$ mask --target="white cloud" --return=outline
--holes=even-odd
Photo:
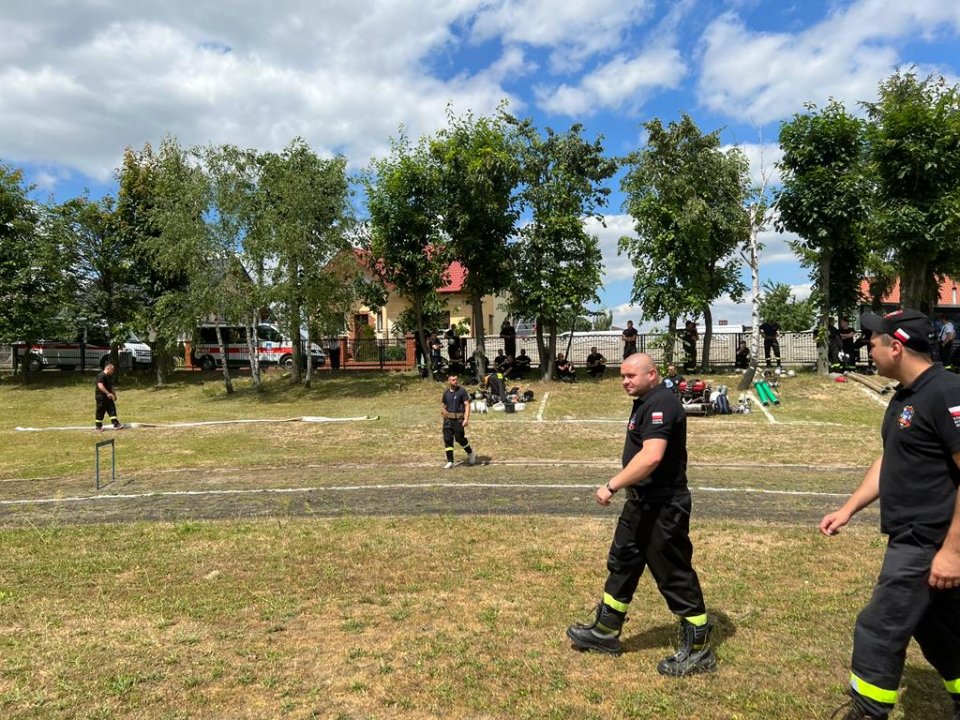
[[[585,59],[620,45],[627,31],[649,14],[653,4],[650,0],[570,0],[560,3],[550,0],[494,0],[481,10],[472,24],[473,39],[482,41],[497,37],[507,44],[520,44],[552,48],[551,66],[555,73],[577,70]]]
[[[845,101],[851,111],[855,102],[875,98],[877,82],[891,73],[901,60],[896,45],[897,40],[918,35],[931,35],[948,27],[955,33],[960,27],[960,6],[938,0],[916,0],[908,4],[897,0],[861,0],[832,13],[826,20],[798,34],[751,31],[734,14],[726,14],[709,25],[703,36],[702,72],[698,85],[699,99],[707,107],[734,117],[764,124],[801,110],[804,101],[824,103],[831,97]]]
[[[558,86],[541,85],[535,88],[538,106],[550,112],[575,116],[590,115],[602,109],[615,109],[626,107],[632,111],[639,109],[653,90],[664,88],[676,88],[686,74],[686,67],[677,48],[658,44],[632,56],[620,54],[580,80],[576,85],[562,84]]]
[[[627,255],[618,255],[618,244],[621,237],[634,234],[633,229],[633,220],[628,214],[605,215],[605,227],[593,218],[586,219],[585,228],[588,233],[598,237],[602,254],[604,266],[604,285],[620,280],[632,279],[634,272],[633,266]]]
[[[488,69],[439,80],[424,67],[427,58],[456,42],[451,29],[482,0],[375,2],[371,0],[332,5],[287,1],[266,5],[254,2],[235,3],[230,12],[182,0],[150,5],[107,0],[92,5],[15,2],[0,9],[0,27],[15,33],[15,57],[6,43],[0,51],[0,156],[8,161],[67,166],[105,181],[118,164],[124,147],[156,143],[169,131],[185,145],[226,142],[268,150],[278,150],[299,134],[324,155],[342,151],[355,164],[364,164],[403,123],[412,136],[432,132],[442,123],[448,102],[459,112],[490,113],[507,94],[499,83],[505,75],[524,71],[523,55],[510,50]],[[514,111],[522,106],[513,98]]]
[[[756,187],[765,187],[769,190],[781,184],[781,175],[775,164],[783,158],[783,151],[777,143],[743,143],[735,146],[731,145],[727,145],[720,148],[725,152],[733,147],[736,147],[743,152],[750,164],[750,181]]]

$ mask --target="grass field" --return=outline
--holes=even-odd
[[[742,416],[691,418],[689,428],[696,562],[718,631],[719,673],[677,682],[656,675],[656,661],[671,651],[675,625],[649,578],[642,581],[624,635],[627,652],[619,659],[574,653],[562,633],[569,622],[587,618],[605,577],[604,560],[618,509],[591,508],[589,487],[604,481],[617,467],[628,403],[615,378],[573,385],[531,385],[537,397],[523,413],[475,415],[467,434],[488,465],[442,471],[438,386],[405,375],[325,376],[310,390],[292,388],[276,376],[260,396],[241,380],[239,393],[227,398],[220,383],[193,375],[162,391],[129,377],[119,385],[122,420],[149,423],[312,416],[379,416],[378,420],[331,424],[220,425],[189,429],[141,428],[115,434],[120,479],[99,494],[93,488],[93,431],[17,432],[13,427],[92,425],[92,376],[45,375],[33,386],[2,382],[0,388],[0,576],[0,718],[276,718],[826,718],[842,698],[854,617],[869,595],[884,547],[872,515],[829,540],[814,531],[821,510],[839,502],[879,450],[880,402],[855,386],[804,376],[783,380],[781,408]],[[946,718],[947,704],[939,679],[911,647],[898,718]],[[213,494],[261,490],[328,492],[301,506],[270,505],[268,518],[243,515],[256,496]],[[196,519],[195,502],[230,508],[220,519]],[[162,522],[149,522],[151,505],[173,497]]]

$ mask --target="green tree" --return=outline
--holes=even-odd
[[[510,254],[507,241],[513,236],[517,213],[513,194],[520,176],[520,167],[504,116],[475,118],[472,114],[457,118],[448,108],[448,126],[440,130],[428,146],[436,167],[440,194],[442,227],[448,239],[451,259],[458,260],[467,271],[464,289],[470,299],[478,368],[485,369],[486,361],[482,297],[502,291],[506,286],[510,271]]]
[[[795,114],[792,120],[781,125],[779,139],[784,155],[779,164],[784,180],[775,200],[778,213],[777,230],[795,232],[801,239],[793,245],[803,264],[809,267],[821,301],[818,337],[818,368],[821,373],[827,372],[827,315],[844,313],[856,305],[866,260],[866,247],[861,230],[870,206],[870,182],[865,163],[865,122],[848,114],[841,103],[833,101],[821,110],[809,103],[805,114]]]
[[[867,132],[870,158],[876,185],[876,208],[871,218],[870,231],[884,255],[890,258],[899,271],[901,305],[930,313],[934,312],[940,275],[957,273],[960,268],[960,86],[949,86],[941,75],[921,79],[913,72],[898,72],[880,84],[878,101],[864,104],[870,121]]]
[[[597,292],[601,284],[602,258],[597,237],[586,232],[583,218],[594,217],[603,222],[600,212],[611,190],[603,184],[617,171],[617,161],[604,157],[601,138],[591,143],[582,137],[583,127],[576,123],[566,133],[558,134],[548,127],[543,137],[529,120],[521,122],[509,118],[516,126],[521,166],[520,202],[531,212],[531,220],[520,229],[518,241],[512,246],[513,268],[509,307],[513,316],[536,318],[536,334],[542,379],[549,380],[553,377],[557,334],[559,330],[574,329],[586,303],[599,301]]]
[[[70,299],[62,246],[56,233],[51,232],[47,209],[28,198],[32,188],[24,183],[21,171],[0,165],[0,342],[10,343],[19,342],[31,343],[39,339],[54,337],[64,330],[69,319],[63,312]]]
[[[252,232],[255,236],[255,243],[265,258],[273,258],[272,283],[275,300],[279,302],[279,313],[293,342],[294,352],[291,381],[300,384],[303,341],[301,327],[308,326],[311,313],[316,310],[320,289],[315,286],[323,271],[340,251],[346,249],[349,190],[343,157],[323,159],[316,155],[304,140],[296,138],[280,153],[266,153],[260,156],[259,203]]]
[[[629,256],[635,267],[632,302],[643,305],[644,315],[656,320],[668,318],[672,330],[677,319],[687,313],[704,316],[705,324],[702,363],[708,367],[712,325],[710,304],[726,292],[737,302],[745,290],[735,252],[750,236],[750,218],[745,206],[749,193],[747,160],[738,148],[722,151],[718,131],[704,135],[689,116],[684,114],[679,122],[672,122],[665,129],[658,118],[644,124],[648,138],[646,147],[627,157],[628,171],[620,184],[626,196],[625,208],[633,218],[637,237],[622,237],[619,248]]]
[[[117,199],[117,231],[121,243],[133,246],[136,260],[137,293],[139,297],[136,329],[142,334],[151,333],[153,337],[153,359],[158,387],[164,385],[174,368],[178,335],[195,327],[183,320],[191,312],[189,276],[176,260],[179,250],[162,239],[162,208],[158,208],[158,186],[162,158],[147,143],[142,150],[126,149],[118,176],[119,187]],[[181,151],[174,138],[166,138],[160,152],[168,159]],[[176,238],[168,228],[167,239]]]
[[[785,283],[768,281],[764,285],[764,291],[759,303],[759,313],[761,318],[773,320],[777,322],[783,332],[803,332],[808,331],[814,326],[817,316],[816,299],[812,296],[802,300],[797,299],[793,294],[792,288]]]
[[[108,195],[94,202],[84,195],[70,200],[54,209],[55,226],[61,235],[70,270],[74,320],[78,323],[77,331],[104,321],[111,343],[111,359],[119,369],[119,349],[134,326],[140,299],[136,279],[136,246],[118,231],[118,216],[115,199]]]
[[[428,367],[427,377],[433,377],[426,336],[427,322],[439,314],[440,304],[437,290],[445,284],[445,273],[449,263],[449,249],[442,231],[440,216],[441,200],[437,173],[424,141],[414,148],[402,133],[392,144],[390,157],[373,162],[363,181],[366,189],[369,218],[369,234],[366,245],[370,259],[369,266],[384,284],[394,287],[397,293],[409,301],[411,316],[403,319],[409,328],[416,332]]]

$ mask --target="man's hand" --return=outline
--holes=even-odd
[[[841,508],[824,516],[819,525],[820,532],[828,536],[832,536],[838,533],[849,521],[851,517],[851,513],[843,508]]]
[[[468,427],[469,423],[469,418],[465,417],[462,421],[462,427],[464,428]]]
[[[943,547],[937,552],[932,562],[929,583],[931,587],[943,590],[960,587],[960,553],[951,548]]]
[[[602,506],[607,506],[610,504],[613,494],[607,489],[606,485],[600,485],[595,492],[595,497],[598,504]]]

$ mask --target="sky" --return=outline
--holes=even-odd
[[[657,117],[666,124],[687,112],[705,133],[720,129],[723,146],[738,146],[749,156],[753,178],[768,176],[776,188],[779,126],[812,101],[821,107],[832,97],[861,114],[860,102],[875,100],[879,83],[899,68],[941,74],[954,84],[960,76],[960,2],[939,0],[795,0],[353,0],[349,3],[330,0],[222,0],[216,3],[179,0],[4,0],[0,14],[0,163],[23,169],[38,198],[62,201],[88,191],[94,197],[116,192],[114,174],[125,147],[157,146],[164,135],[174,135],[183,146],[227,143],[277,152],[299,135],[321,156],[345,155],[353,172],[385,153],[401,125],[411,138],[432,134],[445,124],[445,112],[491,114],[506,99],[511,113],[560,132],[579,122],[590,140],[600,135],[609,154],[621,155],[643,147],[642,123]],[[605,269],[601,301],[621,327],[629,318],[645,329],[654,324],[630,302],[633,270],[628,258],[617,254],[617,239],[632,232],[632,220],[624,211],[616,178],[604,225],[588,223],[602,243]],[[810,292],[809,277],[789,249],[789,235],[762,232],[761,281],[788,282],[802,299]],[[713,306],[714,322],[749,323],[750,307],[723,297]],[[363,195],[354,200],[362,215]]]

